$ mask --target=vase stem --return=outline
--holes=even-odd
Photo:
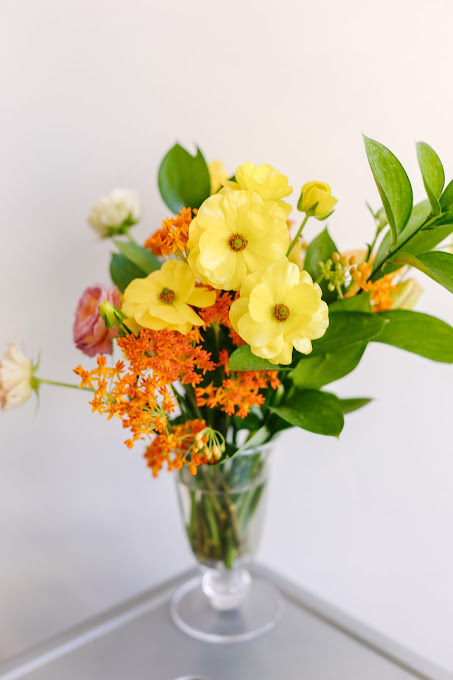
[[[223,567],[214,569],[203,567],[202,588],[203,592],[208,598],[210,603],[215,609],[224,611],[238,609],[247,595],[251,581],[250,573],[245,569],[241,568],[227,569]]]

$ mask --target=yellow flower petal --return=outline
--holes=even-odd
[[[206,289],[205,287],[196,287],[190,294],[187,299],[187,303],[194,306],[203,308],[212,306],[216,300],[216,295],[215,291]]]

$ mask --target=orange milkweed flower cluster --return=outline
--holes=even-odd
[[[276,390],[280,384],[277,371],[250,371],[238,372],[233,377],[229,377],[230,372],[227,367],[228,363],[228,353],[224,350],[220,351],[220,363],[224,366],[227,377],[222,382],[221,386],[215,386],[212,382],[208,385],[194,388],[198,407],[219,408],[229,415],[236,415],[241,418],[245,418],[253,405],[258,407],[263,405],[266,397],[259,391],[268,387]]]
[[[177,381],[195,386],[203,380],[203,373],[216,369],[216,365],[211,359],[211,355],[199,345],[194,346],[191,334],[184,335],[175,331],[162,330],[158,331],[143,329],[138,337],[131,334],[117,340],[117,344],[122,350],[129,365],[127,370],[123,361],[117,363],[115,368],[106,367],[106,356],[97,356],[97,368],[87,372],[80,366],[73,371],[82,378],[81,387],[87,387],[95,391],[91,402],[92,410],[107,415],[109,419],[115,416],[122,420],[123,427],[131,429],[132,437],[124,442],[130,449],[137,440],[156,433],[164,433],[168,427],[168,415],[174,412],[177,403],[172,384]]]
[[[394,302],[391,293],[396,291],[396,286],[393,281],[397,272],[385,275],[380,279],[374,282],[370,282],[369,278],[372,272],[372,265],[367,263],[360,263],[356,269],[350,271],[354,282],[363,292],[370,292],[370,300],[373,312],[380,312],[392,309]]]
[[[208,437],[202,434],[207,425],[204,420],[195,419],[187,421],[181,424],[174,425],[170,434],[157,434],[146,450],[144,456],[148,466],[152,470],[153,477],[157,477],[165,462],[169,471],[176,470],[180,470],[184,464],[188,465],[190,470],[191,474],[196,474],[198,465],[209,463],[207,456],[193,450],[197,435],[200,433],[199,439],[203,445],[208,444]]]
[[[234,345],[238,347],[245,344],[244,340],[242,339],[232,326],[229,317],[230,308],[233,302],[239,297],[239,293],[232,293],[216,290],[216,301],[212,306],[198,310],[198,314],[203,320],[204,324],[204,328],[211,325],[218,324],[228,328],[228,333]]]
[[[185,253],[189,235],[189,227],[198,210],[189,208],[182,208],[179,215],[165,219],[162,223],[162,227],[146,240],[145,247],[152,251],[155,256],[166,256],[180,252]]]

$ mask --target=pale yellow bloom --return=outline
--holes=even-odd
[[[32,392],[32,380],[33,370],[32,363],[28,357],[14,344],[9,344],[7,350],[0,361],[0,407],[4,410],[8,410],[20,406],[28,400]]]
[[[261,271],[273,263],[285,257],[289,244],[288,228],[285,221],[268,210],[260,196],[253,192],[237,190],[211,196],[202,204],[196,217],[190,224],[188,246],[190,251],[188,262],[194,273],[201,281],[219,289],[238,290],[246,276],[255,271]]]
[[[331,188],[327,183],[312,181],[303,185],[297,207],[302,212],[309,213],[320,219],[325,219],[332,211],[338,200],[331,195]]]
[[[225,169],[223,162],[219,160],[215,160],[208,163],[208,167],[211,183],[211,194],[215,194],[221,187],[223,181],[228,179],[228,174]]]
[[[195,287],[195,278],[190,268],[186,263],[174,260],[169,260],[163,264],[160,270],[151,273],[147,277],[133,280],[125,289],[122,310],[125,315],[135,320],[140,326],[154,330],[160,330],[164,329],[173,330],[186,334],[192,329],[193,325],[200,326],[203,322],[192,306],[204,308],[214,304],[216,295],[214,291],[209,291],[204,287]]]
[[[238,167],[235,174],[235,181],[223,181],[224,190],[243,190],[255,192],[262,198],[269,210],[273,211],[279,216],[286,220],[292,209],[289,204],[281,200],[292,193],[292,187],[289,186],[287,177],[276,170],[271,166],[267,164],[262,164],[256,167],[251,161]]]
[[[246,280],[241,290],[241,297],[232,304],[230,312],[230,320],[234,328],[244,341],[249,344],[253,353],[258,356],[267,359],[274,364],[291,364],[293,347],[305,355],[312,351],[312,340],[322,337],[328,326],[328,306],[321,298],[322,292],[318,284],[314,283],[307,272],[299,270],[297,265],[284,260],[273,264],[263,272],[250,275]]]
[[[396,290],[389,293],[393,300],[393,304],[392,309],[401,309],[412,310],[417,302],[423,291],[422,286],[414,279],[410,279],[396,284]]]

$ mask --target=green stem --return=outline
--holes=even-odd
[[[433,219],[431,215],[421,226],[407,237],[398,247],[393,250],[391,250],[381,264],[372,271],[370,278],[370,280],[380,277],[375,277],[376,273],[383,270],[385,265],[389,259],[394,257],[393,256],[405,246],[407,242],[413,238],[425,227],[429,224],[434,223],[439,216]]]
[[[137,244],[137,242],[135,238],[131,235],[128,228],[126,229],[124,229],[123,233],[129,241],[135,244]]]
[[[186,386],[185,384],[185,391],[189,401],[198,419],[203,419],[203,417],[199,407],[197,405],[195,396],[194,389],[191,384],[187,384]]]
[[[307,222],[310,216],[310,215],[306,214],[304,219],[296,235],[292,241],[286,254],[287,258],[293,249],[301,234],[303,229]]]
[[[71,388],[83,390],[93,392],[95,392],[95,390],[91,388],[85,387],[78,387],[80,386],[74,384],[56,381],[43,379],[41,378],[35,377],[35,379],[38,383],[42,383],[52,385]]]

